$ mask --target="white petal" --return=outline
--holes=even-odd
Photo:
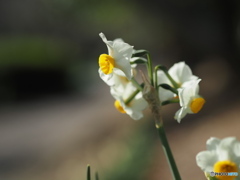
[[[133,75],[131,66],[130,62],[125,60],[125,59],[120,60],[122,61],[115,62],[115,68],[113,70],[116,74],[120,75],[124,76],[123,75],[127,77],[129,81],[130,80],[131,80]]]
[[[192,91],[191,87],[184,87],[186,88],[182,88],[178,89],[178,93],[180,102],[180,106],[183,107],[187,108],[189,103],[191,99],[191,91]]]
[[[137,57],[132,57],[134,58],[130,58],[130,62],[133,62],[139,58]],[[137,66],[137,64],[131,64],[131,68],[136,68]]]
[[[141,59],[143,61],[147,62],[147,59],[142,57],[141,58],[137,57],[131,57],[130,60],[130,62],[133,62],[139,59]],[[131,64],[132,69],[133,68],[136,68],[137,64],[135,63],[133,64]]]
[[[180,63],[176,63],[169,69],[169,73],[176,82],[181,84],[185,82],[190,80],[197,79],[197,77],[193,75],[191,70],[189,66],[184,63],[186,62],[178,62]]]
[[[174,93],[172,93],[172,92],[161,87],[159,87],[159,98],[161,102],[171,99],[174,97]],[[158,85],[163,84],[167,84],[171,86],[173,85],[171,83],[163,71],[158,71],[157,74],[158,79],[158,83],[157,83]]]
[[[99,35],[102,39],[104,43],[107,43],[107,39],[105,35],[101,32]]]
[[[143,112],[142,112],[148,105],[148,104],[145,99],[141,98],[136,98],[138,99],[134,99],[130,104],[130,106],[126,106],[126,109],[125,110],[129,116],[135,120],[138,120],[142,118],[143,116]]]
[[[130,46],[129,44],[122,42],[121,42],[117,41],[119,42],[114,42],[113,44],[114,54],[112,54],[113,57],[117,59],[119,59],[123,57],[127,59],[126,60],[130,61],[131,55],[132,57],[133,50],[133,46]]]
[[[234,137],[230,137],[222,139],[222,141],[221,141],[217,150],[218,155],[220,160],[232,160],[232,162],[235,158],[236,160],[236,155],[233,150],[233,147],[235,143],[238,143],[237,139]]]
[[[158,85],[163,84],[169,84],[171,86],[173,85],[171,83],[163,71],[157,71],[158,83],[157,82]]]
[[[187,108],[190,108],[188,107],[192,99],[199,96],[198,93],[199,89],[199,85],[197,84],[202,80],[200,79],[196,80],[194,80],[186,82],[184,86],[185,87],[180,88],[179,90],[178,88],[180,102],[180,106]]]
[[[159,87],[159,98],[161,102],[171,99],[174,97],[174,93],[172,93],[172,92],[161,87]]]
[[[114,98],[118,100],[121,96],[122,99],[122,95],[124,94],[124,88],[122,86],[118,86],[117,89],[115,86],[111,86],[110,89],[110,93]]]
[[[126,100],[128,98],[137,90],[136,86],[131,82],[129,82],[125,87],[123,98]]]
[[[142,97],[142,93],[141,92],[137,94],[134,99],[132,105],[134,109],[139,110],[141,111],[145,109],[148,105],[147,101]]]
[[[207,150],[216,150],[221,140],[217,138],[213,137],[211,137],[211,138],[207,140],[206,144],[207,148]]]
[[[112,41],[108,41],[106,37],[103,33],[101,33],[98,35],[102,38],[103,42],[107,45],[108,50],[108,54],[111,56],[113,49],[113,42]]]
[[[228,150],[232,148],[233,144],[235,144],[237,141],[236,137],[229,137],[222,139],[222,140],[219,145],[219,148],[226,150]]]
[[[235,142],[235,144],[233,146],[233,152],[235,153],[236,157],[236,158],[240,159],[240,142],[238,141],[239,142]],[[240,162],[238,162],[239,163],[240,165]]]
[[[118,100],[120,96],[118,90],[113,87],[110,87],[110,94],[117,100]]]
[[[180,79],[182,79],[180,77],[183,71],[184,64],[186,63],[183,62],[178,62],[180,63],[176,63],[169,69],[168,73],[169,71],[169,73],[172,77],[177,83],[180,83]]]
[[[187,110],[186,109],[182,107],[182,108],[179,109],[176,113],[174,118],[179,122],[177,123],[180,123],[182,118],[186,116],[187,112]]]
[[[123,39],[119,38],[116,39],[115,40],[114,38],[113,43],[120,42],[124,42]]]
[[[213,171],[213,167],[214,165],[218,160],[218,158],[215,152],[216,151],[203,151],[199,153],[198,153],[196,157],[196,161],[198,166],[205,172],[209,172]]]
[[[199,82],[202,80],[200,79],[196,80],[194,80],[195,82],[193,85],[193,90],[192,94],[193,96],[197,96],[199,92]]]
[[[109,74],[104,74],[99,68],[99,72],[98,70],[101,79],[102,79],[107,85],[112,86],[115,84],[114,79],[111,77],[113,77],[113,73]]]

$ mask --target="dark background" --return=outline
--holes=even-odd
[[[161,64],[171,67],[175,62],[184,61],[193,69],[193,73],[202,79],[200,93],[207,99],[207,104],[199,114],[186,117],[180,125],[173,119],[173,115],[179,106],[165,107],[166,124],[173,150],[176,154],[176,160],[180,166],[180,171],[187,180],[190,174],[199,173],[199,179],[204,179],[201,170],[196,166],[194,158],[198,152],[205,149],[205,141],[211,136],[239,136],[239,125],[237,121],[239,105],[239,89],[240,3],[236,0],[225,1],[221,0],[202,1],[198,0],[123,1],[65,0],[0,0],[0,148],[0,177],[7,179],[84,179],[86,163],[91,163],[101,174],[100,179],[116,179],[158,179],[163,175],[167,180],[170,176],[154,128],[153,122],[148,120],[149,112],[143,120],[136,122],[114,110],[108,88],[98,76],[98,58],[100,54],[107,53],[107,49],[98,34],[102,31],[109,40],[121,38],[137,49],[146,49],[151,52],[154,65]],[[183,167],[184,162],[186,167],[195,167],[191,173]],[[206,127],[215,127],[215,131],[207,129]],[[183,143],[178,147],[178,141]],[[226,122],[233,125],[225,125]],[[230,129],[234,127],[236,131]]]

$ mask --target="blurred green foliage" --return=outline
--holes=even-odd
[[[70,49],[69,44],[64,43],[58,40],[53,40],[49,38],[45,37],[38,37],[24,36],[8,37],[0,37],[0,68],[17,67],[55,67],[53,68],[61,67],[65,65],[70,63],[73,57],[73,53],[74,45]]]
[[[101,172],[99,172],[100,176],[100,180],[113,180],[111,179],[118,180],[145,180],[147,174],[150,169],[148,169],[149,166],[153,157],[154,151],[155,148],[154,143],[156,143],[156,138],[155,138],[157,134],[154,128],[151,123],[148,123],[148,125],[141,126],[140,128],[136,128],[129,137],[129,140],[127,141],[128,147],[128,152],[121,152],[120,158],[119,156],[119,161],[115,163],[111,170],[105,175],[104,174],[102,178],[101,176]]]

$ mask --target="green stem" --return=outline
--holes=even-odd
[[[154,86],[156,89],[158,93],[159,86],[158,85],[158,80],[157,71],[160,69],[161,65],[157,65],[156,67],[155,65],[154,74]]]
[[[172,78],[168,72],[168,70],[163,66],[159,66],[159,70],[160,68],[165,74],[170,81],[174,87],[174,88],[178,89],[180,87],[178,83],[176,83],[176,81]]]
[[[143,81],[145,85],[144,84],[143,95],[144,99],[147,101],[151,110],[155,123],[162,145],[165,155],[166,156],[172,173],[174,180],[181,180],[180,174],[179,173],[173,156],[164,130],[162,117],[161,110],[161,103],[159,99],[158,93],[154,87],[148,82],[144,76],[143,77]]]
[[[132,78],[131,80],[134,85],[138,88],[138,90],[142,91],[143,89],[139,83],[134,79],[136,78]]]
[[[176,98],[169,100],[168,100],[161,102],[162,107],[163,106],[169,104],[175,103],[179,103],[179,99],[174,99]]]
[[[87,165],[87,180],[91,180],[91,176],[90,165]]]
[[[134,91],[132,95],[131,93],[131,95],[125,102],[126,105],[132,101],[133,99],[140,91],[138,88],[135,92]]]
[[[95,175],[95,180],[99,180],[98,172],[96,172]]]
[[[174,88],[167,84],[160,84],[159,86],[163,88],[172,92],[178,96],[178,92],[177,89]]]
[[[175,180],[181,180],[180,173],[179,175],[178,169],[175,162],[174,158],[172,154],[170,146],[169,146],[165,131],[162,122],[161,125],[157,124],[156,123],[156,128],[157,128],[160,139],[162,143],[162,145],[165,155],[167,158],[169,164],[171,168],[172,175],[174,179]]]
[[[147,65],[148,69],[148,73],[150,80],[151,85],[154,86],[153,77],[152,61],[151,60],[150,54],[148,51],[147,55],[148,63],[148,67]]]

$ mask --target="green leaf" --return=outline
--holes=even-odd
[[[178,94],[178,91],[174,88],[167,84],[160,84],[159,86],[167,90],[169,90],[175,94],[179,95]]]
[[[161,102],[162,107],[163,106],[169,104],[175,103],[179,103],[179,99],[170,99],[172,100],[168,100]]]
[[[158,69],[159,69],[165,72],[168,72],[168,69],[164,66],[160,65],[159,67],[158,65]]]
[[[132,57],[140,57],[145,55],[149,53],[147,50],[135,50],[133,53]]]
[[[91,180],[91,174],[90,165],[87,165],[87,180]]]
[[[99,180],[98,172],[96,172],[95,175],[95,180]]]
[[[135,61],[130,62],[130,64],[146,64],[147,62],[147,60],[145,58],[139,57],[134,60]]]

